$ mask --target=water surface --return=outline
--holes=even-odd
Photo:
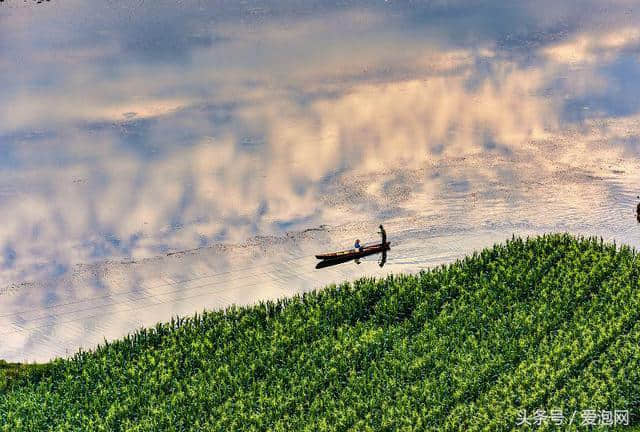
[[[7,1],[0,3],[0,211],[4,218],[0,228],[0,359],[41,360],[62,356],[179,314],[284,296],[361,276],[415,271],[449,261],[512,236],[566,231],[579,235],[595,235],[636,246],[640,244],[634,211],[640,194],[640,12],[632,1],[531,2],[519,1],[339,2],[255,1],[233,2],[164,1],[92,3],[54,0],[46,3]],[[375,242],[378,223],[384,223],[393,244],[385,267],[379,268],[375,258],[316,271],[314,254],[349,247],[355,238]]]

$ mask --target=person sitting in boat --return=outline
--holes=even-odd
[[[356,239],[354,246],[355,249],[361,252],[363,251],[363,248],[361,244],[359,239]]]

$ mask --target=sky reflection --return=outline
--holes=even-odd
[[[601,235],[638,246],[634,212],[640,181],[640,88],[636,80],[640,67],[638,15],[631,1],[583,1],[579,6],[555,2],[496,2],[354,3],[350,6],[325,2],[162,2],[132,4],[118,1],[90,5],[77,1],[36,4],[6,1],[0,7],[0,71],[5,78],[0,91],[0,211],[6,216],[0,230],[0,331],[10,341],[0,347],[0,358],[42,360],[167,318],[173,314],[288,294],[359,275],[416,270],[518,234],[558,231]],[[313,253],[350,243],[382,222],[405,244],[382,270],[369,265],[310,274]],[[214,293],[212,284],[190,287],[198,273],[231,291]],[[134,310],[137,317],[120,321],[112,316]]]

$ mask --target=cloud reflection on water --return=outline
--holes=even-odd
[[[33,283],[1,296],[0,321],[13,332],[0,357],[47,357],[45,346],[77,347],[104,334],[117,335],[176,313],[189,313],[203,298],[181,302],[182,290],[154,291],[167,280],[187,280],[193,275],[243,267],[238,262],[270,262],[267,255],[305,254],[350,238],[353,231],[381,220],[395,223],[398,231],[412,227],[469,230],[485,241],[487,230],[508,235],[522,226],[533,231],[564,229],[625,232],[622,211],[638,186],[638,107],[638,90],[615,74],[638,67],[638,34],[629,26],[602,28],[566,9],[539,15],[517,2],[486,23],[489,12],[447,1],[432,6],[353,9],[319,6],[319,11],[258,10],[223,8],[220,18],[193,5],[145,7],[151,15],[110,6],[99,14],[78,3],[46,9],[11,9],[10,19],[0,18],[9,35],[8,60],[0,60],[9,82],[0,94],[0,211],[8,216],[0,229],[0,282],[7,288],[23,281]],[[282,294],[292,285],[303,289],[326,282],[327,276],[296,275],[294,264],[277,268],[286,276],[268,283],[273,274],[261,274],[256,292],[233,295],[207,296],[206,287],[196,288],[212,306]],[[131,321],[90,317],[96,308],[115,313],[146,305],[145,293],[156,294],[166,302]],[[163,254],[224,243],[231,246],[265,234],[275,237],[234,249],[210,249],[184,262]],[[284,234],[324,224],[333,227],[296,243]],[[623,6],[607,15],[614,23],[626,20]],[[69,301],[78,303],[46,312],[33,310]],[[109,296],[103,303],[92,300],[85,314],[82,299]],[[531,31],[511,36],[512,30],[525,22]],[[268,251],[273,241],[282,243],[278,252]],[[426,265],[428,254],[408,270]],[[27,33],[26,28],[43,27],[42,33]],[[451,36],[463,26],[464,37]],[[66,325],[65,316],[80,320]]]

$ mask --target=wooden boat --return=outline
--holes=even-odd
[[[346,258],[326,259],[319,261],[315,268],[320,269],[341,264],[347,262],[357,260],[360,258],[358,257],[355,258],[348,255],[345,255]],[[381,251],[381,259],[378,263],[380,267],[383,267],[386,262],[387,258],[387,252],[388,248]]]
[[[346,261],[385,251],[390,249],[390,242],[382,243],[363,247],[362,250],[351,249],[330,253],[316,255],[316,258],[322,260],[335,260]]]

